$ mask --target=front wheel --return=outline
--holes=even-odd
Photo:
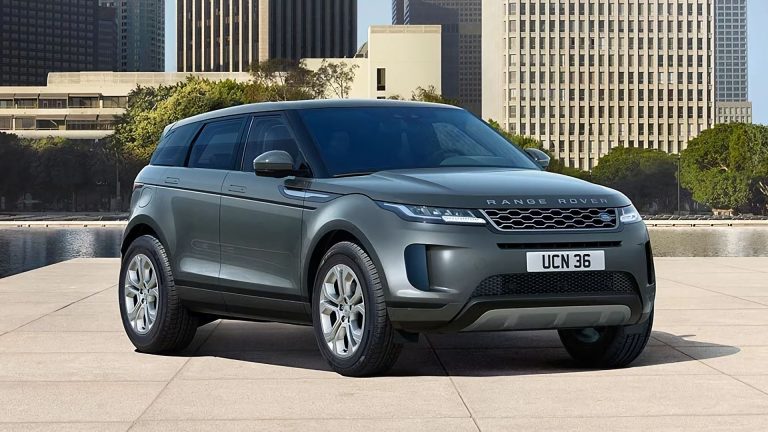
[[[347,376],[367,376],[380,374],[389,370],[399,356],[402,346],[394,341],[395,334],[387,313],[383,289],[377,269],[366,252],[356,244],[349,242],[341,242],[330,248],[321,262],[314,285],[312,301],[314,331],[321,353],[335,372]]]
[[[653,311],[645,321],[636,325],[559,330],[560,339],[568,353],[582,366],[596,368],[619,368],[627,366],[637,358],[643,351],[650,337],[653,323]]]

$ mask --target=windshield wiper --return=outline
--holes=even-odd
[[[364,171],[360,172],[355,172],[340,174],[334,175],[331,177],[336,178],[348,177],[363,176],[372,174],[376,171]]]

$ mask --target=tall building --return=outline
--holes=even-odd
[[[114,7],[116,11],[116,23],[118,31],[117,58],[116,70],[126,72],[149,72],[164,71],[165,67],[165,0],[99,0],[100,6]]]
[[[247,71],[252,63],[274,58],[298,60],[307,57],[353,57],[357,48],[357,0],[177,0],[177,65],[179,71]]]
[[[482,0],[393,0],[392,7],[393,24],[416,25],[429,24],[442,26],[442,72],[443,96],[457,100],[464,107],[479,115],[482,107],[482,57],[481,53],[482,19]]]
[[[44,85],[49,72],[60,71],[89,71],[97,68],[98,3],[92,0],[0,0],[0,85]]]
[[[117,68],[117,46],[118,40],[116,16],[116,8],[111,6],[100,5],[98,9],[98,27],[97,50],[96,70],[103,71],[115,71]]]
[[[752,123],[752,106],[748,99],[748,67],[747,34],[747,0],[715,0],[715,87],[717,116],[716,123],[741,122]]]
[[[546,0],[536,2],[483,0],[483,117],[497,120],[504,127],[516,133],[535,137],[569,166],[585,169],[592,169],[600,157],[616,146],[650,148],[676,153],[684,149],[688,141],[712,125],[715,119],[712,75],[713,59],[713,12],[710,0],[678,0],[674,2],[649,2],[645,0],[601,0],[585,2]]]

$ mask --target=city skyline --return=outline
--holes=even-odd
[[[753,104],[753,123],[768,124],[768,82],[757,79],[763,70],[768,67],[768,53],[757,48],[768,39],[768,28],[761,24],[768,19],[768,2],[756,0],[748,0],[748,25],[749,29],[748,40],[749,51],[748,58],[749,75],[753,78],[749,80],[749,99]],[[358,7],[358,45],[365,43],[367,36],[367,26],[375,24],[390,24],[392,19],[392,5],[391,0],[371,0],[359,2]],[[167,25],[171,25],[173,31],[166,29],[167,40],[166,47],[170,46],[174,47],[170,57],[166,54],[166,70],[175,71],[175,19],[166,21]],[[166,1],[167,14],[175,14],[175,1]]]

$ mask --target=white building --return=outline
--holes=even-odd
[[[128,94],[138,86],[172,85],[185,80],[190,74],[214,80],[224,79],[249,80],[249,73],[173,73],[129,72],[125,73],[105,72],[66,72],[68,73],[49,73],[47,86],[37,87],[0,87],[0,131],[15,134],[23,138],[41,138],[51,136],[73,139],[100,139],[112,134],[117,118],[125,112]]]
[[[542,0],[535,2],[516,0],[483,0],[483,117],[495,119],[505,128],[519,134],[535,137],[569,166],[591,169],[600,157],[616,146],[651,148],[676,153],[684,149],[688,141],[715,122],[713,76],[714,45],[713,8],[711,0],[648,1],[644,0],[600,0],[582,1]]]
[[[354,58],[336,59],[325,59],[331,62],[343,62],[349,65],[356,65],[355,76],[348,98],[372,98],[383,99],[395,96],[409,99],[417,87],[427,88],[433,86],[439,93],[441,89],[441,27],[437,25],[424,25],[402,26],[373,26],[369,28],[368,41]],[[304,59],[307,68],[314,70],[319,68],[324,59]]]

